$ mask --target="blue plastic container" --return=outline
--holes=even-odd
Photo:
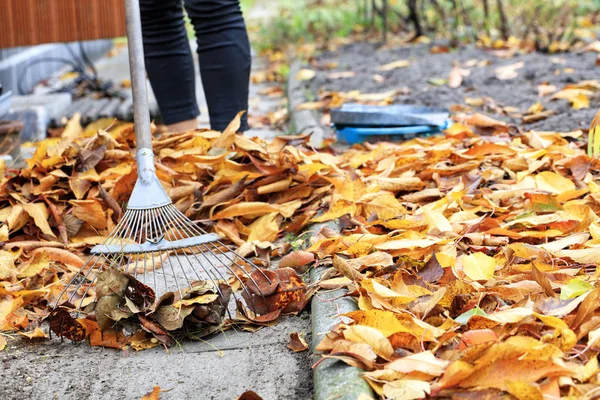
[[[403,141],[418,137],[432,135],[450,127],[452,122],[449,118],[449,112],[445,109],[421,106],[407,105],[373,106],[357,104],[345,104],[340,108],[331,111],[332,123],[337,131],[338,140],[351,144],[373,141]]]

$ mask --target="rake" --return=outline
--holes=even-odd
[[[243,298],[252,300],[256,294],[264,298],[255,278],[270,280],[260,268],[222,243],[218,234],[208,233],[198,226],[175,207],[156,175],[149,117],[139,4],[137,0],[125,0],[130,69],[133,98],[138,176],[124,215],[105,241],[91,250],[92,255],[61,292],[55,304],[55,308],[64,303],[81,311],[94,293],[90,291],[101,272],[113,267],[129,274],[154,290],[157,298],[168,292],[177,292],[181,295],[197,281],[210,282],[223,299],[228,299],[220,289],[223,284],[229,286],[237,281],[244,292]]]

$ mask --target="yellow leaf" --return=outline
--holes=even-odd
[[[436,259],[442,268],[445,268],[454,266],[456,261],[455,256],[449,254],[438,252],[439,253],[435,253],[435,255]]]
[[[10,280],[16,276],[16,269],[14,264],[15,256],[11,252],[4,250],[0,250],[0,280]]]
[[[452,232],[453,230],[451,223],[444,216],[441,212],[426,209],[424,212],[429,228],[429,232],[436,230],[440,232]]]
[[[404,68],[410,65],[410,62],[407,60],[399,60],[377,67],[377,70],[382,71],[390,71],[395,69]]]
[[[247,240],[252,241],[256,240],[272,242],[276,239],[279,232],[279,219],[277,213],[269,213],[259,218],[252,223],[249,227],[251,232]]]
[[[368,326],[377,329],[387,337],[388,337],[397,332],[403,332],[410,333],[410,329],[406,327],[400,322],[395,313],[390,311],[371,309],[373,310],[363,310],[351,312],[343,315],[352,319],[358,325]]]
[[[180,300],[173,304],[173,307],[177,308],[181,308],[183,306],[187,306],[197,304],[208,304],[214,301],[219,298],[219,294],[209,294],[211,293],[207,294],[188,299]]]
[[[38,327],[36,327],[35,330],[28,332],[19,332],[18,334],[24,337],[26,337],[30,339],[47,338],[49,338],[48,337],[44,331]]]
[[[49,267],[49,258],[47,253],[39,252],[41,253],[36,253],[32,260],[20,266],[17,272],[17,277],[19,278],[32,277],[38,274],[45,269]]]
[[[528,108],[527,113],[530,114],[534,114],[542,112],[544,110],[544,106],[539,102],[536,103]]]
[[[5,224],[0,227],[0,242],[5,242],[9,240],[9,228],[7,224]]]
[[[573,109],[578,109],[589,108],[590,106],[589,97],[582,93],[579,93],[573,100],[572,105]]]
[[[68,122],[63,131],[59,143],[55,146],[48,149],[48,156],[53,157],[58,157],[62,156],[64,152],[74,141],[82,132],[82,127],[80,123],[80,119],[81,115],[77,112]]]
[[[375,328],[359,325],[352,325],[343,330],[344,339],[357,343],[365,343],[371,346],[377,355],[387,360],[390,359],[394,351],[391,344],[384,334]]]
[[[28,203],[23,205],[23,207],[28,214],[33,218],[36,226],[45,234],[55,237],[48,223],[49,214],[46,205],[42,203]]]
[[[403,373],[410,373],[414,371],[422,372],[434,376],[438,376],[442,375],[449,364],[449,361],[443,360],[435,357],[431,351],[425,351],[405,357],[397,359],[385,365],[385,369],[391,369]]]
[[[543,394],[541,390],[537,384],[521,381],[506,381],[506,390],[515,397],[520,400],[543,400],[544,398]]]
[[[383,393],[386,399],[401,400],[409,400],[422,399],[427,397],[431,390],[431,386],[429,382],[419,380],[401,379],[385,383],[383,387]]]
[[[564,192],[576,190],[576,186],[571,180],[564,177],[556,173],[549,171],[545,171],[535,176],[535,180],[537,187],[542,190],[557,194],[560,194]]]
[[[428,239],[399,239],[397,240],[393,240],[374,246],[379,250],[398,250],[403,249],[426,248],[431,247],[439,242],[438,240]]]
[[[216,220],[236,217],[241,216],[248,218],[253,218],[275,212],[279,212],[280,206],[262,202],[243,202],[227,207],[223,210],[212,216],[211,219]]]
[[[310,222],[321,222],[333,220],[338,218],[349,213],[352,217],[355,214],[357,207],[355,202],[344,200],[339,200],[331,206],[329,210],[320,216],[313,218]]]
[[[73,215],[79,219],[89,223],[93,227],[99,229],[105,229],[107,226],[107,219],[102,206],[98,200],[71,200],[70,203],[74,206],[73,211]]]
[[[463,271],[467,277],[473,280],[488,280],[493,277],[497,265],[495,259],[480,252],[463,256],[462,259]]]
[[[311,80],[315,77],[316,73],[314,70],[306,69],[301,69],[296,75],[296,79],[300,81],[306,81]]]
[[[100,180],[110,180],[117,179],[121,177],[129,174],[132,170],[132,164],[128,163],[129,162],[125,162],[120,164],[115,167],[104,170],[100,175]]]

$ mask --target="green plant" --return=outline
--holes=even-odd
[[[268,24],[262,24],[257,33],[255,43],[259,50],[278,48],[284,48],[291,45],[314,42],[318,40],[327,40],[336,37],[346,37],[359,28],[365,26],[366,22],[356,6],[356,2],[352,1],[330,0],[304,0],[294,1],[284,0],[280,2],[277,14]]]

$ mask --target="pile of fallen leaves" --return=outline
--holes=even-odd
[[[6,332],[35,329],[57,301],[65,286],[78,272],[89,257],[89,247],[103,242],[120,218],[137,177],[134,155],[134,136],[132,125],[101,121],[83,130],[76,116],[66,127],[61,136],[41,141],[24,169],[6,170],[0,193],[1,236],[0,265],[0,330]],[[302,145],[309,137],[281,137],[268,144],[235,134],[239,126],[239,115],[224,132],[201,130],[177,134],[155,133],[153,145],[157,160],[157,174],[178,209],[210,231],[214,231],[239,247],[238,254],[251,258],[257,265],[268,266],[272,255],[278,256],[287,252],[289,244],[274,244],[281,231],[299,232],[317,211],[321,201],[328,191],[329,182],[320,180],[311,157],[292,145]],[[93,341],[95,332],[120,326],[113,334],[112,347],[122,347],[131,343],[131,339],[120,336],[123,326],[133,324],[155,339],[153,343],[169,343],[184,322],[191,321],[195,331],[209,332],[198,315],[211,310],[199,310],[216,304],[222,308],[210,324],[221,328],[226,300],[206,291],[166,295],[158,299],[152,290],[129,276],[122,274],[109,280],[119,283],[109,286],[110,290],[85,288],[83,306],[96,306],[96,317],[73,320],[63,308],[52,314],[50,324],[53,331],[74,340],[89,338],[91,342],[106,345],[107,340]],[[246,323],[272,323],[280,314],[299,313],[308,301],[305,285],[293,269],[280,268],[265,282],[255,279],[260,288],[249,286],[245,294],[253,308],[245,311]],[[44,333],[37,328],[28,336],[43,337]],[[168,305],[170,314],[163,318],[160,309]],[[130,327],[129,335],[139,342],[137,332]],[[254,298],[261,291],[260,301]],[[249,279],[242,274],[240,281]]]
[[[341,219],[341,235],[325,227],[307,248],[323,260],[331,257],[332,265],[320,284],[323,288],[347,287],[358,302],[359,310],[342,316],[343,322],[325,336],[316,350],[366,370],[364,376],[375,392],[387,398],[412,399],[434,396],[457,398],[508,398],[531,399],[594,396],[600,379],[597,355],[600,348],[600,262],[600,187],[597,183],[600,161],[585,156],[581,132],[518,132],[505,123],[477,114],[457,116],[458,122],[444,136],[416,139],[402,144],[380,143],[354,148],[335,157],[336,174],[326,178],[333,184],[328,212],[312,220],[323,221]]]
[[[267,267],[272,257],[285,255],[302,240],[280,240],[282,235],[298,234],[311,223],[339,220],[340,232],[328,227],[314,234],[307,249],[283,257],[281,270],[269,271],[270,277],[290,283],[292,291],[302,290],[298,276],[314,258],[329,268],[318,285],[324,289],[346,287],[361,309],[343,317],[343,322],[324,337],[317,350],[366,370],[365,376],[376,392],[389,398],[408,399],[432,395],[479,398],[485,396],[532,398],[591,395],[598,384],[598,350],[600,335],[600,295],[598,261],[600,254],[600,187],[597,183],[600,163],[584,154],[583,132],[525,132],[481,114],[456,115],[457,123],[442,135],[399,143],[364,144],[337,154],[332,148],[317,152],[305,146],[307,137],[280,137],[269,143],[234,134],[236,121],[222,133],[204,130],[175,134],[155,133],[154,146],[158,174],[177,206],[187,216],[239,246],[240,253]],[[137,175],[132,155],[133,139],[131,125],[96,126],[83,131],[74,119],[59,138],[43,141],[25,169],[6,172],[0,197],[3,241],[0,289],[0,330],[26,330],[48,314],[48,307],[62,289],[66,277],[73,276],[85,260],[87,248],[102,241],[118,219]],[[79,322],[88,336],[121,319],[141,325],[144,340],[159,341],[166,324],[177,332],[183,319],[191,318],[207,329],[221,325],[225,307],[212,290],[200,285],[182,297],[171,296],[157,302],[131,278],[121,274],[112,285],[96,291],[110,309],[110,321]],[[268,300],[256,314],[299,312],[307,298],[290,298],[266,280],[256,282]]]

